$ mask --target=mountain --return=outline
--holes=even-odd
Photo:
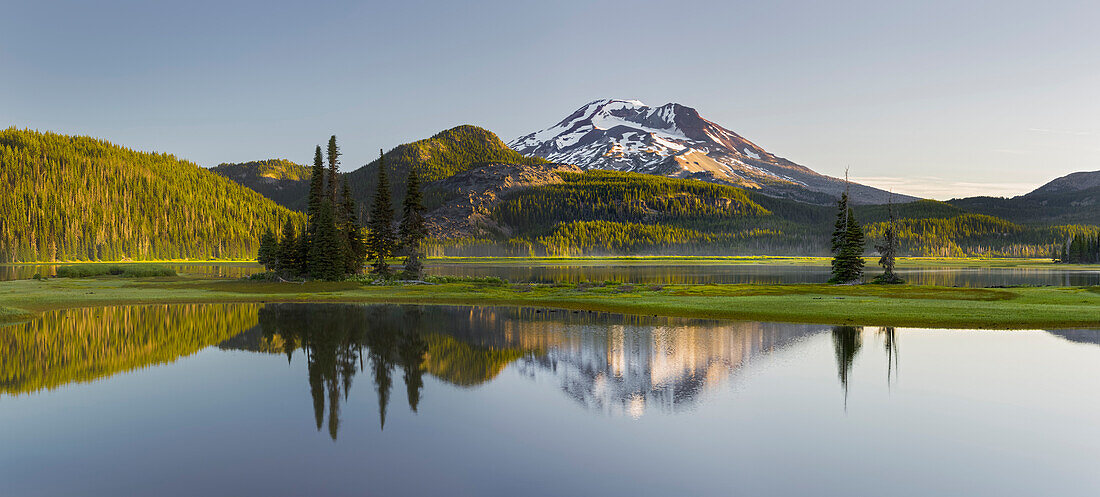
[[[252,258],[264,229],[278,227],[289,218],[300,220],[301,216],[275,204],[258,193],[196,165],[167,154],[138,152],[97,139],[9,128],[0,132],[0,183],[8,189],[0,198],[0,263],[13,261]]]
[[[383,155],[390,181],[394,191],[393,199],[395,206],[399,206],[403,198],[406,177],[411,169],[416,170],[422,182],[430,182],[446,178],[462,172],[493,163],[532,165],[548,163],[545,159],[524,156],[511,149],[495,134],[478,126],[462,125],[438,133],[432,137],[397,146]],[[362,167],[346,174],[354,195],[362,208],[368,207],[376,189],[379,160],[376,159]],[[425,199],[431,203],[430,196]]]
[[[1100,187],[1100,171],[1093,171],[1091,172],[1077,172],[1057,178],[1036,189],[1024,195],[1025,197],[1040,198],[1068,194],[1090,190]]]
[[[1017,223],[1032,224],[1085,224],[1096,225],[1100,224],[1100,171],[1078,172],[1057,178],[1026,194],[1010,198],[981,196],[949,200],[950,204],[969,211],[1003,218]]]
[[[635,172],[681,178],[690,178],[730,184],[760,191],[768,195],[818,204],[831,204],[845,189],[845,181],[823,175],[771,153],[733,132],[701,117],[695,109],[671,102],[659,107],[649,107],[637,100],[604,99],[588,103],[552,127],[516,138],[508,144],[518,152],[556,162],[576,164],[584,168]],[[854,204],[884,204],[890,200],[890,192],[852,183],[850,195]],[[917,200],[904,195],[893,195],[895,202]]]
[[[309,181],[311,174],[310,168],[284,159],[270,159],[243,163],[223,163],[210,169],[213,172],[258,192],[264,196],[271,199],[280,205],[297,210],[304,210],[304,200],[308,194]]]

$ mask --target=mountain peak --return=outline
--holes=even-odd
[[[807,168],[774,155],[734,132],[704,118],[694,108],[673,102],[652,108],[637,100],[600,99],[584,105],[553,126],[519,137],[507,145],[523,154],[545,158],[553,162],[575,164],[585,168],[636,172],[725,183],[758,190],[770,195],[823,204],[829,203],[846,188],[842,180],[821,175]],[[860,185],[852,185],[852,199],[858,203],[886,203],[891,195],[887,192]],[[896,196],[895,200],[914,200],[910,197]]]

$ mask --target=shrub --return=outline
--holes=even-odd
[[[480,284],[488,286],[504,286],[508,284],[508,281],[500,278],[491,276],[487,277],[452,276],[439,276],[432,275],[424,277],[424,281],[431,283],[443,284],[448,283],[469,283]]]
[[[83,278],[105,276],[116,276],[130,278],[157,277],[172,277],[177,276],[176,270],[160,265],[131,264],[125,265],[82,264],[57,267],[56,276],[60,278]]]

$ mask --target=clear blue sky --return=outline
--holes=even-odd
[[[846,164],[857,179],[901,192],[941,198],[979,193],[1017,194],[1071,171],[1100,169],[1100,5],[1094,1],[927,1],[923,2],[713,1],[400,2],[154,1],[7,1],[0,19],[0,125],[96,136],[138,149],[169,152],[204,165],[276,157],[311,162],[313,146],[335,133],[341,141],[348,171],[392,147],[465,122],[486,127],[507,140],[554,123],[588,101],[603,97],[636,98],[654,106],[673,101],[697,108],[706,117],[744,135],[770,151],[827,174],[842,175]]]

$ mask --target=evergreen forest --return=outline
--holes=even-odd
[[[258,193],[172,155],[140,152],[91,138],[9,128],[0,132],[0,183],[6,191],[0,197],[0,262],[69,260],[73,261],[179,259],[245,259],[255,256],[264,227],[303,220],[301,215],[279,206]]]

